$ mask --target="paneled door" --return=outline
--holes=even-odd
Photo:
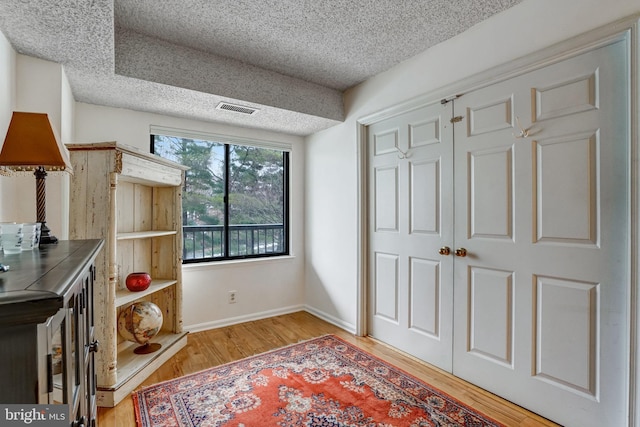
[[[627,419],[630,255],[630,190],[629,79],[626,41],[612,41],[506,80],[466,92],[452,103],[429,105],[368,126],[369,233],[368,334],[566,426],[623,426]]]
[[[625,42],[617,42],[523,75],[466,94],[455,101],[455,115],[464,117],[455,127],[455,247],[467,252],[455,258],[454,352],[453,367],[454,374],[567,426],[623,426],[626,422],[628,363],[628,321],[627,308],[629,273],[629,91]]]
[[[452,371],[452,277],[453,257],[439,254],[441,247],[453,242],[453,216],[452,125],[448,122],[452,112],[452,106],[438,103],[396,116],[370,126],[368,130],[369,146],[369,250],[368,333],[396,347],[404,350],[445,370]]]

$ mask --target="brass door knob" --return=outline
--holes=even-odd
[[[459,248],[455,250],[455,255],[459,257],[466,257],[467,255],[467,250],[464,248]]]
[[[439,254],[441,255],[445,255],[445,256],[450,254],[451,252],[450,248],[448,246],[444,246],[439,249]]]

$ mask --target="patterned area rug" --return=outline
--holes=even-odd
[[[332,335],[328,335],[147,387],[133,394],[137,424],[142,427],[161,426],[236,426],[241,427],[298,426],[347,427],[355,426],[382,427],[400,426],[415,427],[437,426],[442,427],[487,427],[503,426],[442,392],[372,355]]]

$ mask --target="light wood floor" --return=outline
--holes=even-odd
[[[346,340],[404,370],[500,422],[510,427],[557,426],[549,421],[442,371],[408,356],[370,338],[357,337],[306,312],[299,312],[202,332],[188,334],[188,345],[163,365],[143,383],[141,387],[174,378],[277,348],[326,334],[334,334]],[[98,408],[98,427],[122,427],[135,426],[133,403],[130,397],[125,399],[114,408]]]

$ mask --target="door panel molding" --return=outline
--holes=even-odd
[[[383,155],[397,152],[398,144],[398,129],[392,129],[382,132],[378,133],[374,135],[374,155],[379,156]]]
[[[468,352],[505,366],[513,369],[514,339],[514,326],[513,328],[515,306],[514,302],[513,271],[500,270],[481,267],[468,266],[467,312],[468,325],[467,348]],[[490,303],[492,310],[483,310]]]
[[[500,147],[473,151],[468,153],[467,174],[470,180],[469,185],[469,209],[467,216],[469,234],[468,239],[492,239],[513,240],[513,216],[515,211],[513,194],[514,182],[513,170],[514,162],[514,151],[513,146]],[[503,207],[497,213],[494,206]]]
[[[427,145],[440,143],[441,141],[440,137],[441,133],[441,119],[439,116],[433,117],[426,120],[414,123],[409,123],[409,149]]]
[[[397,324],[399,323],[398,312],[398,266],[399,256],[394,254],[375,252],[375,276],[374,280],[375,284],[375,294],[371,296],[374,299],[375,315],[380,318]]]
[[[542,276],[534,276],[535,287],[534,314],[535,339],[534,358],[535,362],[533,375],[539,379],[595,400],[599,400],[599,351],[599,335],[597,318],[599,310],[599,284]],[[571,325],[571,332],[558,337],[559,333],[555,325]]]
[[[533,212],[536,241],[542,243],[551,242],[561,244],[575,244],[599,247],[600,225],[600,179],[599,175],[600,165],[600,131],[596,130],[575,134],[532,141],[534,152],[533,180],[534,204]],[[584,200],[585,204],[573,208],[561,202],[571,198]],[[570,182],[563,178],[567,176],[582,177],[582,179]],[[571,197],[576,194],[581,197]]]
[[[374,172],[375,180],[374,186],[375,202],[375,214],[374,221],[376,230],[384,232],[398,232],[398,202],[399,204],[398,196],[399,190],[398,185],[398,167],[386,166],[384,167],[376,167]],[[390,199],[393,203],[388,203]]]
[[[435,260],[410,257],[409,320],[410,318],[409,328],[433,339],[440,340],[441,289],[440,262]]]
[[[439,235],[441,230],[440,223],[441,200],[440,187],[441,178],[440,177],[441,164],[440,157],[436,159],[426,159],[421,161],[409,162],[409,171],[410,175],[409,182],[409,202],[410,228],[409,233],[419,233],[435,235]]]
[[[553,85],[541,88],[532,88],[533,122],[556,118],[587,111],[599,109],[599,71],[597,68],[594,72],[581,76],[572,78]]]
[[[514,127],[513,110],[513,94],[509,97],[478,106],[467,107],[467,136],[475,136],[503,129],[510,129]]]

